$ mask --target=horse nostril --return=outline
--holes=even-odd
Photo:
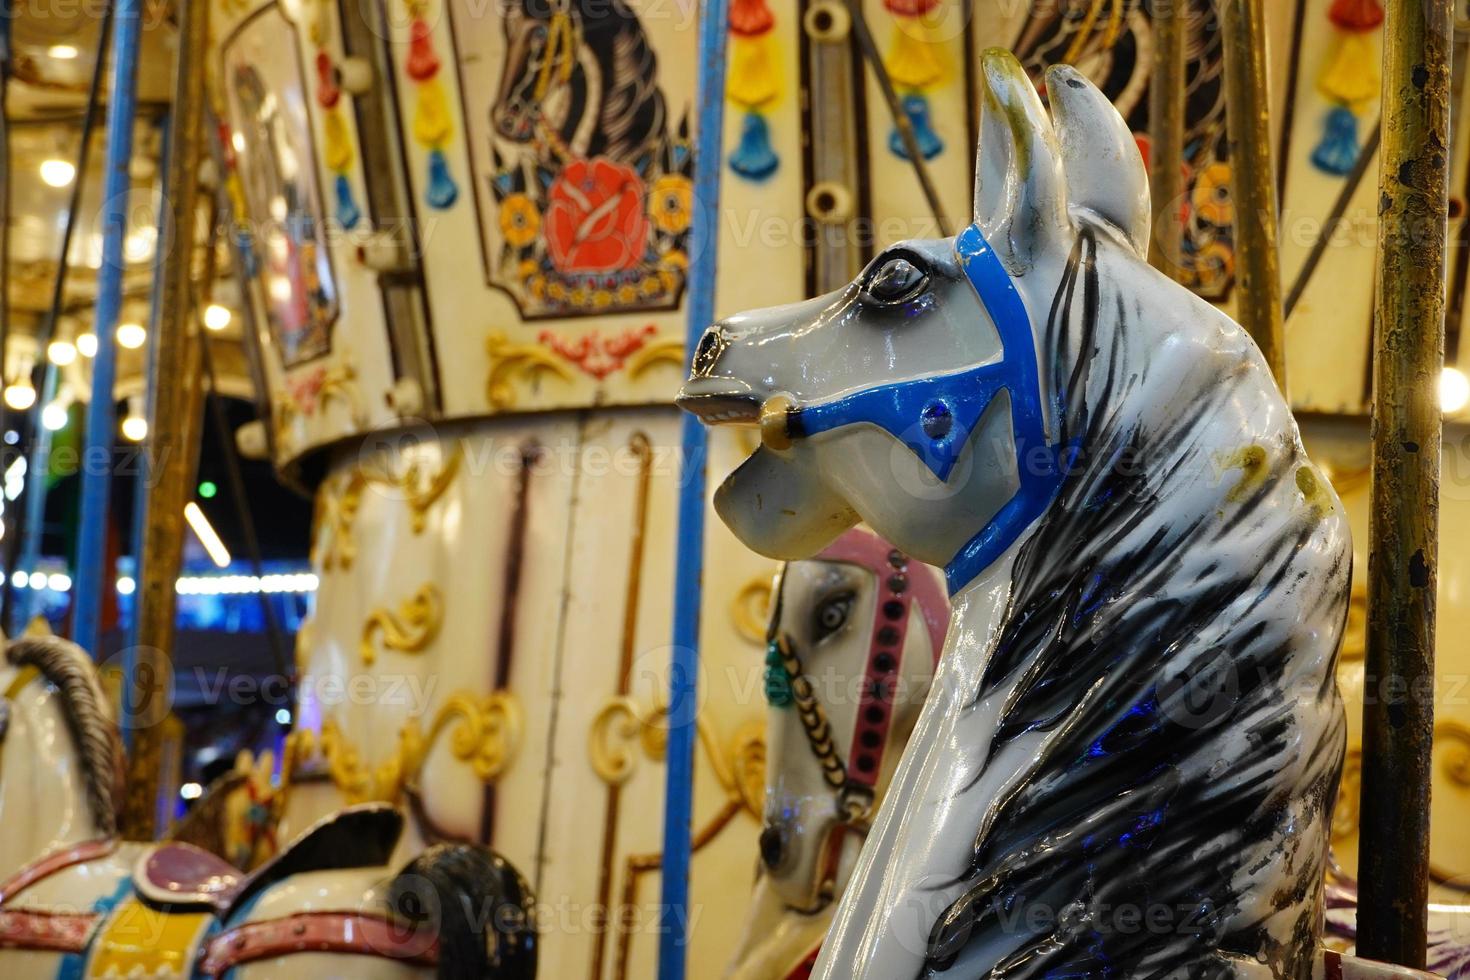
[[[697,378],[710,376],[716,364],[729,345],[728,340],[719,326],[715,326],[708,329],[701,338],[696,349],[691,366],[692,376]]]
[[[778,827],[768,824],[763,830],[759,839],[759,843],[762,860],[767,869],[771,871],[777,870],[780,866],[784,857],[785,847],[784,836]]]

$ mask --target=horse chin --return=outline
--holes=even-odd
[[[778,560],[798,560],[814,556],[860,519],[845,500],[831,491],[814,468],[802,462],[795,453],[777,453],[761,447],[726,479],[714,496],[715,511],[743,544],[761,555]]]

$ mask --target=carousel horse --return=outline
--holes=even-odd
[[[622,0],[509,0],[503,5],[505,54],[497,98],[491,112],[494,129],[503,139],[522,144],[544,141],[574,159],[604,158],[631,165],[664,140],[667,130],[667,106],[658,82],[657,57],[634,10]]]
[[[930,687],[950,610],[937,571],[913,561],[867,530],[853,528],[812,560],[793,562],[784,568],[774,589],[766,668],[768,762],[759,876],[742,940],[727,975],[732,980],[791,980],[809,970],[832,919],[834,899],[842,893],[875,810],[885,792]]]
[[[534,977],[537,947],[529,885],[505,861],[480,847],[441,844],[420,854],[395,875],[387,866],[404,826],[401,813],[384,805],[354,806],[317,824],[251,874],[189,844],[119,841],[115,816],[122,774],[120,739],[90,659],[80,647],[51,636],[11,642],[0,678],[0,823],[0,975],[9,980],[63,977],[332,977],[486,977],[525,980]]]
[[[1046,75],[1055,127],[1023,69],[1007,51],[982,57],[983,109],[973,224],[953,240],[906,242],[883,251],[847,289],[798,305],[736,316],[711,327],[698,343],[680,405],[712,424],[758,424],[763,444],[716,492],[717,512],[747,546],[774,558],[807,558],[860,519],[914,559],[945,566],[954,612],[936,680],[843,896],[812,977],[867,980],[919,977],[1168,977],[1297,978],[1366,969],[1318,949],[1329,820],[1344,752],[1345,720],[1333,670],[1348,603],[1351,554],[1348,523],[1332,488],[1307,458],[1288,407],[1256,346],[1235,322],[1146,264],[1150,216],[1147,177],[1132,135],[1107,99],[1074,69],[1059,65]]]
[[[1470,905],[1431,903],[1428,908],[1427,967],[1431,972],[1448,980],[1470,980]],[[1358,883],[1330,862],[1331,866],[1326,887],[1325,932],[1328,943],[1352,951],[1357,939]]]

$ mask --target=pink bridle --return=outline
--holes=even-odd
[[[947,630],[950,608],[948,600],[935,575],[922,567],[911,574],[911,559],[872,532],[861,528],[848,530],[817,556],[816,560],[852,564],[870,570],[877,576],[878,590],[862,689],[846,770],[848,784],[875,794],[894,713],[893,696],[903,657],[912,608],[916,607],[929,634],[935,664],[939,660]]]

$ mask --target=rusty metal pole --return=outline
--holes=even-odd
[[[149,350],[149,411],[147,500],[138,576],[137,643],[125,665],[132,739],[121,824],[124,837],[146,841],[154,836],[163,726],[171,700],[177,581],[181,565],[184,530],[183,510],[202,402],[201,371],[197,348],[193,270],[198,228],[199,172],[204,140],[205,77],[209,0],[184,0],[179,5],[179,40],[166,183],[173,239],[162,263],[160,316]]]
[[[1186,46],[1189,20],[1187,0],[1165,0],[1156,4],[1153,23],[1155,44],[1149,103],[1150,135],[1150,183],[1153,217],[1149,261],[1156,268],[1177,281],[1182,279],[1183,226],[1180,220],[1180,204],[1185,192],[1182,170],[1184,159],[1186,83]]]
[[[1282,392],[1287,390],[1278,246],[1278,223],[1275,171],[1272,161],[1265,0],[1219,0],[1219,17],[1222,32],[1233,203],[1236,217],[1237,318],[1258,344]]]
[[[1389,0],[1386,15],[1374,374],[1373,444],[1361,812],[1359,954],[1421,970],[1425,967],[1429,849],[1429,803],[1432,736],[1439,485],[1442,421],[1437,388],[1444,361],[1450,69],[1453,0]]]

